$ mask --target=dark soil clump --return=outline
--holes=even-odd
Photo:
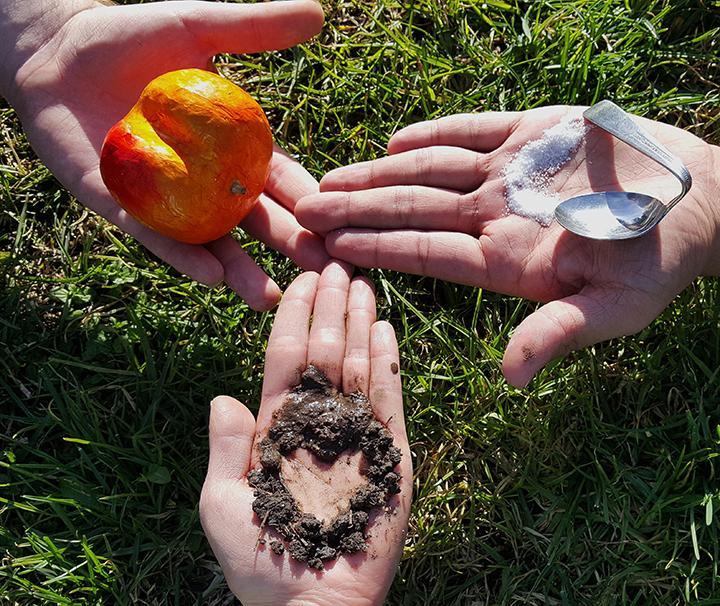
[[[274,540],[270,542],[270,549],[277,555],[281,555],[284,553],[285,549],[284,544],[280,541]]]
[[[346,396],[338,392],[318,369],[310,365],[302,376],[300,384],[293,389],[282,408],[275,413],[267,437],[260,442],[260,467],[247,475],[254,492],[253,510],[260,519],[262,524],[274,528],[287,542],[271,541],[270,548],[278,556],[287,550],[293,558],[319,570],[324,569],[324,562],[345,553],[350,554],[365,550],[367,545],[365,532],[371,510],[385,506],[391,496],[400,492],[400,475],[393,470],[401,460],[401,452],[393,443],[392,434],[375,418],[366,397],[359,392]],[[352,495],[348,508],[325,525],[314,515],[302,512],[283,481],[281,473],[281,460],[298,448],[307,449],[323,462],[332,464],[344,451],[360,449],[365,463],[361,471],[366,480]]]

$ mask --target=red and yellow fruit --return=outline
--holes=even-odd
[[[103,144],[100,161],[101,175],[109,191],[123,208],[142,223],[167,236],[183,242],[198,244],[214,240],[227,233],[252,210],[266,182],[272,153],[272,134],[263,110],[243,89],[215,73],[197,69],[187,69],[166,73],[150,82],[128,114],[110,129]]]

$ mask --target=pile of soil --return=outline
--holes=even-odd
[[[302,375],[301,383],[292,390],[283,406],[275,413],[267,437],[260,442],[260,467],[247,475],[254,492],[253,510],[264,524],[275,529],[286,542],[271,540],[270,547],[275,554],[282,554],[286,549],[293,558],[319,570],[324,569],[324,561],[333,559],[344,553],[351,554],[366,550],[366,531],[371,510],[385,506],[392,496],[400,492],[400,476],[394,469],[401,459],[401,452],[393,443],[392,434],[375,418],[367,398],[359,392],[346,396],[336,390],[323,373],[310,365]],[[333,519],[324,524],[315,515],[303,512],[283,481],[281,470],[282,457],[287,457],[299,448],[307,449],[324,463],[333,463],[346,451],[362,451],[363,461],[360,472],[366,481],[356,489],[349,501],[349,506]]]

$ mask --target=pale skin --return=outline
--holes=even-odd
[[[261,405],[256,420],[245,406],[228,396],[220,396],[212,402],[210,420],[210,456],[200,504],[201,522],[229,585],[244,606],[267,605],[310,605],[321,606],[382,604],[402,553],[411,503],[412,467],[404,421],[398,350],[393,328],[386,322],[376,322],[373,285],[364,278],[351,279],[351,267],[332,261],[320,275],[311,271],[300,275],[288,288],[279,307],[267,347]],[[367,394],[376,417],[387,425],[403,455],[399,468],[402,477],[400,494],[391,499],[389,512],[370,517],[367,551],[327,562],[325,571],[315,571],[285,555],[274,555],[266,545],[258,544],[258,537],[268,541],[277,535],[261,527],[261,520],[252,512],[253,490],[247,483],[247,473],[259,464],[257,445],[266,434],[274,411],[281,407],[290,389],[299,383],[300,374],[310,363],[321,369],[334,384],[348,394],[357,390]],[[290,485],[299,502],[306,500],[303,491],[305,477],[321,475],[334,492],[342,493],[345,483],[351,481],[344,460],[331,469],[318,464],[306,453],[299,452],[298,461],[308,473],[296,475],[298,482]]]
[[[679,128],[638,118],[643,125],[687,164],[694,182],[691,192],[653,232],[639,239],[613,242],[588,240],[565,231],[556,222],[546,227],[529,218],[511,214],[507,209],[502,171],[513,154],[567,114],[580,115],[582,108],[551,107],[523,112],[456,115],[409,126],[393,136],[388,145],[389,157],[334,170],[321,179],[320,192],[302,199],[296,207],[296,218],[307,228],[325,235],[329,254],[363,267],[379,267],[439,278],[546,303],[516,327],[503,357],[503,371],[510,384],[524,387],[546,363],[573,350],[643,329],[698,275],[720,275],[720,187],[717,180],[720,169],[720,150]],[[592,129],[577,156],[556,175],[551,188],[563,198],[586,192],[620,189],[654,194],[667,201],[679,192],[679,185],[664,170],[598,129]]]
[[[209,468],[201,499],[202,523],[230,586],[246,606],[257,604],[336,604],[339,596],[345,604],[380,604],[387,592],[403,548],[411,499],[412,467],[403,418],[398,352],[393,330],[386,322],[375,322],[375,300],[371,284],[362,278],[350,280],[351,268],[334,262],[320,275],[312,272],[301,275],[290,287],[280,307],[268,348],[262,400],[257,425],[248,410],[232,398],[218,397],[211,412]],[[53,173],[80,201],[143,243],[149,250],[190,277],[209,285],[225,281],[256,310],[267,309],[277,304],[281,292],[229,235],[207,246],[193,246],[170,240],[141,225],[117,205],[103,184],[98,169],[99,152],[107,130],[131,108],[144,86],[157,74],[188,67],[212,68],[211,59],[217,52],[257,52],[290,47],[316,34],[324,20],[319,4],[306,0],[248,6],[210,2],[169,2],[123,7],[85,0],[0,0],[0,92],[16,109],[34,149]],[[254,550],[261,526],[251,510],[252,493],[245,476],[258,460],[252,444],[266,432],[272,411],[280,406],[287,391],[298,382],[300,369],[312,362],[345,392],[363,391],[403,452],[401,493],[392,498],[390,514],[377,517],[369,527],[368,552],[338,559],[321,574],[266,549]],[[299,197],[318,191],[317,181],[277,148],[266,188],[256,208],[240,227],[308,269],[321,270],[329,260],[321,238],[298,225],[292,212]],[[324,469],[336,486],[358,478]],[[299,453],[295,460],[313,466],[313,460]],[[303,498],[302,465],[296,490]]]
[[[310,0],[250,5],[186,1],[120,6],[88,0],[0,0],[0,93],[15,107],[34,150],[62,184],[82,203],[143,243],[149,250],[181,272],[202,283],[214,285],[224,281],[256,310],[271,309],[280,298],[280,289],[243,250],[231,234],[202,247],[181,243],[156,233],[123,211],[107,191],[99,173],[99,152],[108,129],[131,109],[145,85],[161,73],[184,68],[212,68],[212,57],[219,52],[253,53],[290,47],[315,35],[323,25],[321,5]],[[298,198],[317,191],[317,182],[296,162],[276,147],[271,166],[270,177],[255,209],[241,223],[241,228],[287,256],[307,270],[320,270],[328,260],[321,238],[300,227],[292,213]]]

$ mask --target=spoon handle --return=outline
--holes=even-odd
[[[648,133],[633,120],[628,113],[609,100],[603,100],[587,109],[583,114],[586,119],[634,148],[661,165],[678,178],[681,183],[682,189],[681,194],[667,204],[669,208],[673,206],[690,190],[692,183],[691,175],[681,160],[671,153],[658,141]]]

